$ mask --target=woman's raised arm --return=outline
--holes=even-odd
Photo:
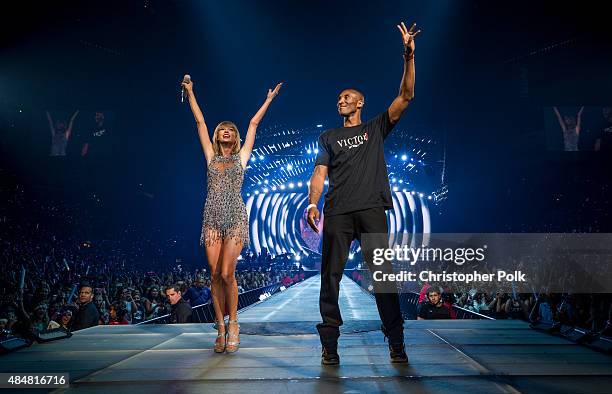
[[[255,139],[257,127],[264,116],[271,102],[278,94],[283,83],[279,83],[273,90],[269,89],[266,99],[260,108],[250,121],[244,143],[240,151],[240,158],[243,168],[246,168],[248,162],[252,151]]]
[[[189,82],[183,82],[182,86],[187,93],[190,106],[196,122],[198,134],[205,157],[208,164],[214,155],[212,143],[209,136],[207,127],[201,110],[198,104],[193,91],[193,83],[190,79]]]

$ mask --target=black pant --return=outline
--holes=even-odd
[[[339,285],[342,278],[351,243],[355,238],[360,242],[364,258],[371,272],[379,270],[389,274],[393,271],[391,263],[387,261],[381,265],[373,265],[373,254],[375,248],[389,248],[388,231],[386,214],[382,206],[344,214],[325,217],[323,229],[320,305],[320,311],[323,323],[316,325],[323,345],[334,346],[340,334],[338,329],[343,323],[338,303],[339,291]],[[382,329],[384,334],[389,337],[390,343],[403,343],[403,320],[400,309],[399,298],[395,284],[391,282],[373,282],[376,304],[383,324]]]

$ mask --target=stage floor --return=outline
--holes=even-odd
[[[216,332],[209,324],[115,326],[100,326],[78,332],[70,339],[40,344],[0,357],[0,372],[69,372],[72,386],[55,392],[143,393],[232,392],[300,393],[357,392],[469,393],[608,393],[612,392],[612,358],[553,336],[532,330],[524,322],[516,321],[456,320],[446,321],[406,321],[405,334],[410,365],[391,365],[381,331],[374,301],[347,277],[342,281],[341,306],[346,324],[339,345],[341,366],[320,366],[320,346],[314,325],[319,321],[318,308],[319,276],[316,276],[242,312],[239,316],[243,329],[241,349],[235,354],[214,354],[212,348]]]

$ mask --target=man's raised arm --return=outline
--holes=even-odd
[[[410,29],[406,28],[405,24],[402,21],[401,24],[397,26],[401,33],[404,46],[404,68],[398,96],[392,102],[388,110],[389,118],[392,124],[396,124],[400,119],[404,111],[414,96],[415,71],[414,60],[414,52],[415,48],[414,39],[421,30],[413,31],[416,25],[414,22]]]

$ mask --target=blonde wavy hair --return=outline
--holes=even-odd
[[[231,154],[235,154],[239,152],[241,147],[241,143],[240,136],[237,126],[233,122],[229,121],[223,121],[217,125],[214,131],[212,140],[213,150],[215,155],[221,155],[221,147],[220,143],[217,138],[219,130],[223,127],[228,127],[234,130],[236,134],[236,139],[234,144],[232,147]]]

